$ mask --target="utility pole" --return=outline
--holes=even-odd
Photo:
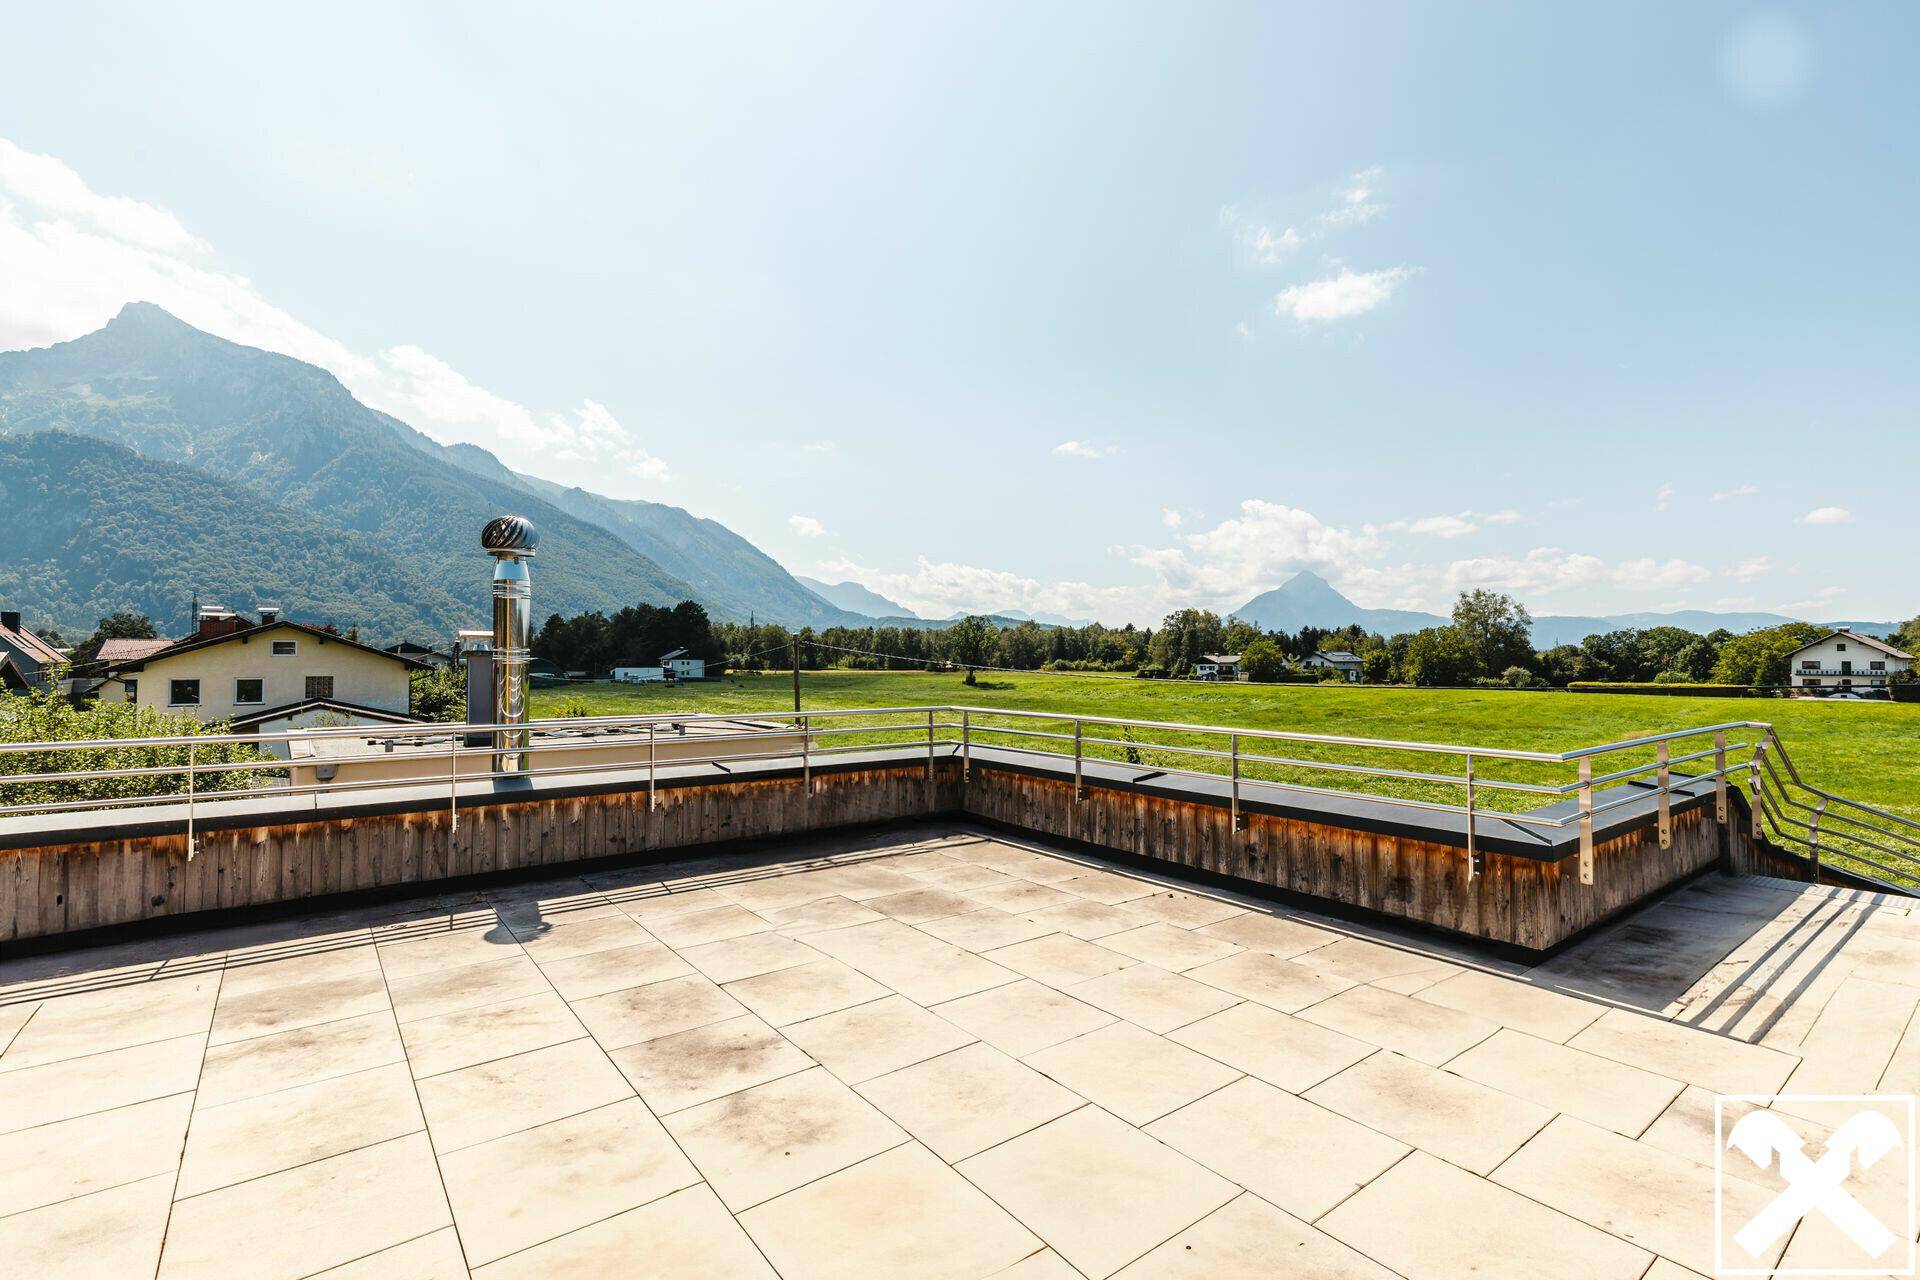
[[[800,662],[800,639],[797,632],[790,633],[793,689],[793,709],[797,714],[801,709]]]

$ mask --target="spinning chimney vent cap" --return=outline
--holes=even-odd
[[[481,547],[489,553],[498,556],[526,557],[535,554],[538,538],[536,528],[528,518],[517,515],[504,515],[489,521],[481,532]]]

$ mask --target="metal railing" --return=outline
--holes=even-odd
[[[494,768],[493,725],[418,724],[79,742],[0,742],[0,817],[180,805],[191,857],[199,812],[213,802],[330,794],[413,787],[443,793],[457,831],[462,783],[631,771],[657,808],[660,771],[719,770],[740,763],[797,757],[809,796],[821,761],[864,751],[923,753],[929,786],[942,749],[957,757],[967,780],[982,749],[1071,761],[1075,798],[1085,800],[1089,765],[1138,767],[1136,781],[1163,776],[1205,779],[1225,786],[1234,829],[1244,828],[1248,795],[1299,794],[1372,802],[1461,819],[1472,877],[1483,869],[1480,820],[1495,819],[1546,832],[1577,830],[1581,883],[1593,883],[1594,820],[1616,809],[1654,799],[1660,845],[1671,846],[1674,802],[1712,792],[1717,818],[1727,821],[1729,786],[1749,787],[1754,834],[1805,851],[1812,862],[1859,863],[1897,882],[1920,883],[1920,822],[1820,790],[1803,781],[1767,722],[1735,721],[1562,751],[1393,740],[1026,710],[952,705],[712,714],[590,717],[532,722],[532,769],[508,772]],[[50,764],[89,752],[115,759],[167,756],[147,763],[10,771],[23,754]],[[271,745],[334,740],[366,748],[290,759],[266,754]],[[389,777],[366,777],[368,764],[392,772],[397,759],[418,766]],[[604,759],[610,747],[632,752],[625,762]],[[579,762],[569,755],[598,752],[602,758]]]

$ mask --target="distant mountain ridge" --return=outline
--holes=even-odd
[[[826,625],[852,617],[811,593],[751,544],[717,524],[665,505],[612,499],[519,474],[476,446],[442,446],[405,424],[358,402],[329,372],[298,360],[215,338],[150,304],[130,303],[102,330],[47,348],[0,353],[0,441],[57,429],[112,442],[147,459],[193,468],[224,488],[242,487],[267,504],[250,517],[258,523],[291,518],[317,538],[359,537],[442,595],[383,622],[382,639],[431,638],[445,629],[439,600],[464,601],[463,622],[479,621],[486,612],[487,563],[477,546],[478,529],[490,517],[512,509],[536,521],[542,538],[535,579],[535,610],[541,615],[696,599],[720,617]],[[37,608],[61,626],[88,630],[95,619],[59,590],[22,584],[8,596],[32,616]],[[295,584],[264,580],[256,592],[276,599],[289,596]],[[184,598],[172,613],[154,616],[163,629],[184,628]],[[211,578],[223,571],[216,559],[180,572]],[[251,527],[227,530],[236,541],[255,536]],[[0,572],[13,565],[10,552],[0,548]]]
[[[1419,611],[1362,608],[1317,575],[1303,570],[1281,586],[1256,596],[1232,615],[1266,630],[1298,631],[1305,626],[1334,628],[1356,623],[1369,631],[1389,636],[1449,624],[1450,618]],[[1587,636],[1620,629],[1671,626],[1703,634],[1722,628],[1737,633],[1799,620],[1775,613],[1686,610],[1668,613],[1644,612],[1602,616],[1535,615],[1532,644],[1539,649],[1578,643]],[[1818,624],[1883,636],[1895,633],[1901,624],[1889,622],[1844,621]]]
[[[918,618],[914,611],[854,581],[831,583],[803,575],[795,575],[796,581],[833,606],[869,618],[903,617]]]

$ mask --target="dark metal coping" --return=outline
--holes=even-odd
[[[1403,807],[1376,800],[1283,791],[1243,779],[1240,802],[1242,811],[1461,848],[1466,846],[1465,814]],[[449,787],[432,784],[346,790],[307,796],[214,801],[195,806],[196,829],[216,830],[435,811],[449,806]],[[0,820],[0,850],[180,835],[186,824],[186,805],[172,804],[119,809],[27,815]],[[455,792],[460,809],[645,790],[648,770],[642,766],[568,775],[462,781]],[[1085,783],[1106,789],[1228,809],[1232,803],[1229,779],[1160,774],[1148,768],[1088,759],[1081,768]],[[1475,814],[1475,846],[1485,852],[1556,862],[1578,853],[1578,826],[1542,829],[1497,813]],[[794,755],[758,760],[659,764],[655,778],[661,791],[695,787],[715,782],[761,781],[800,777],[802,758]],[[1596,806],[1637,791],[1640,798],[1594,817],[1594,840],[1605,841],[1658,824],[1658,795],[1652,782],[1634,782],[1594,792]],[[1072,759],[977,747],[970,752],[974,766],[1071,783]],[[886,767],[923,770],[929,754],[915,747],[838,754],[812,763],[812,773],[826,775]],[[1677,815],[1712,803],[1715,789],[1711,780],[1676,780],[1671,791],[1671,811]],[[1533,811],[1543,817],[1563,817],[1578,811],[1571,798]],[[943,743],[935,758],[956,759],[959,749]]]

